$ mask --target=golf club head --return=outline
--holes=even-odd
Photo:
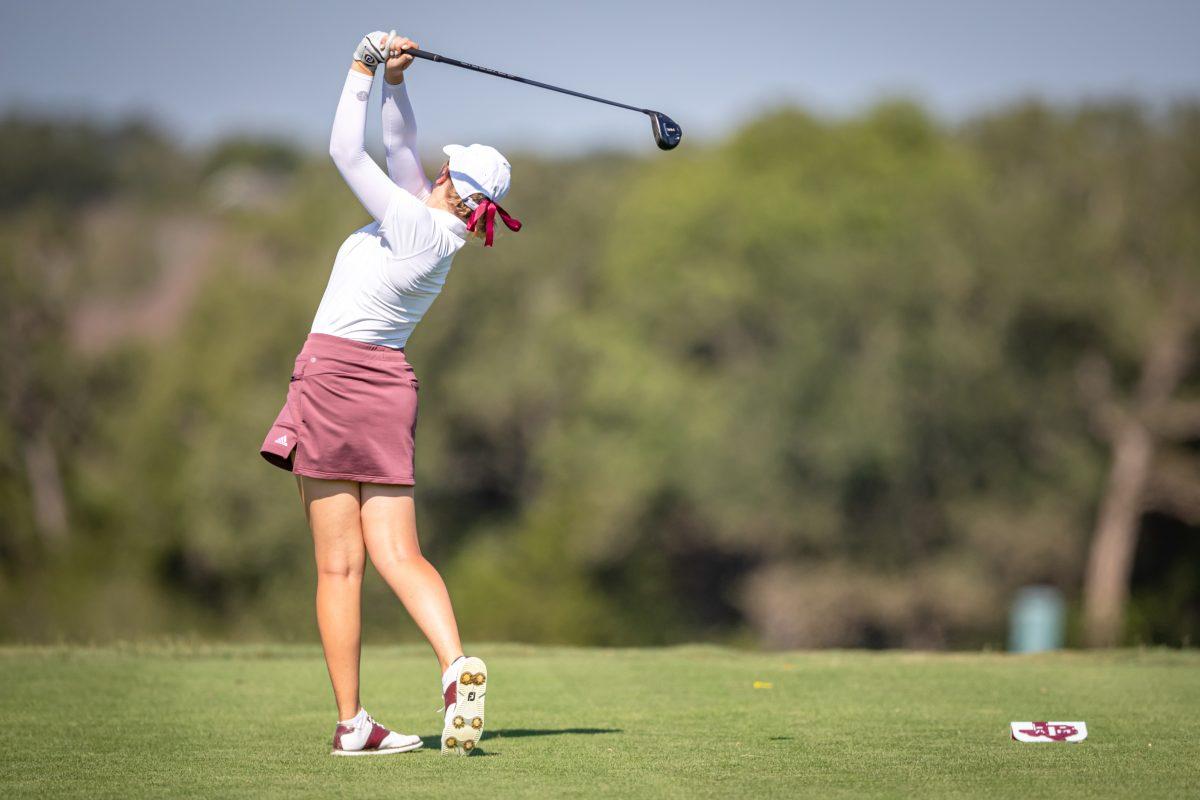
[[[678,124],[662,113],[654,111],[647,112],[651,119],[653,135],[659,148],[663,150],[672,150],[680,143],[682,132]]]

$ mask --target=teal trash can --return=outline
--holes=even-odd
[[[1033,653],[1060,649],[1063,645],[1065,606],[1062,594],[1057,588],[1050,586],[1026,586],[1018,590],[1013,603],[1010,616],[1009,651],[1017,653]]]

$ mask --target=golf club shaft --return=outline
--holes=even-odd
[[[544,83],[461,61],[434,53],[414,48],[405,48],[402,52],[416,57],[446,64],[542,88],[569,95],[651,115],[651,110],[644,109]]]

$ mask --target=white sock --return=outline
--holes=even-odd
[[[442,678],[442,688],[443,694],[447,689],[456,679],[455,670],[455,666],[460,661],[465,659],[465,656],[458,656],[447,668],[443,673]]]
[[[358,712],[354,717],[347,720],[341,720],[337,723],[340,725],[351,726],[366,716],[365,708],[360,708]]]

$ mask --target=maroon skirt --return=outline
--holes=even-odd
[[[416,426],[418,381],[403,351],[325,334],[311,333],[295,361],[287,398],[260,449],[262,457],[277,467],[310,477],[374,483],[412,485],[414,481],[414,446]]]

